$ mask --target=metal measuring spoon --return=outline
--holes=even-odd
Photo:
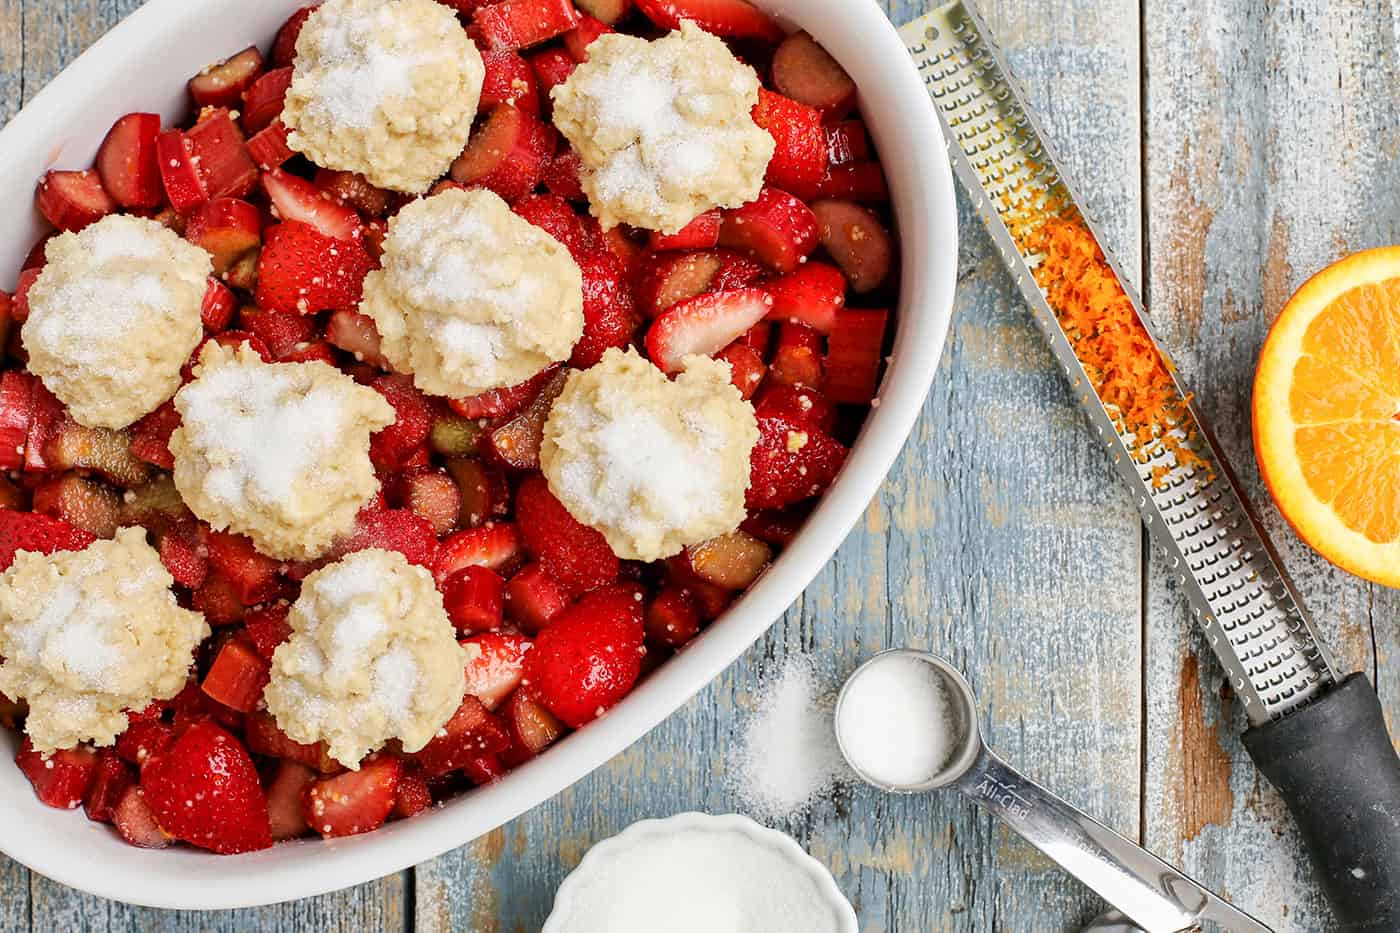
[[[1017,772],[989,750],[979,732],[976,699],[966,679],[945,660],[925,652],[902,649],[883,652],[861,665],[844,683],[834,711],[838,744],[854,772],[869,784],[891,793],[915,793],[952,787],[994,815],[1149,933],[1174,933],[1198,929],[1201,921],[1209,921],[1235,933],[1273,933],[1269,928],[1233,906],[1149,852],[1096,821]],[[842,708],[853,684],[890,660],[913,657],[930,665],[940,679],[946,700],[952,747],[946,762],[926,780],[913,785],[891,785],[868,774],[848,751],[847,737],[842,735]]]

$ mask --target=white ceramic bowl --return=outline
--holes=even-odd
[[[664,819],[648,819],[633,824],[622,832],[594,846],[558,889],[552,911],[540,933],[561,933],[575,908],[574,901],[591,877],[603,870],[609,860],[617,858],[629,848],[641,845],[657,837],[672,838],[688,833],[731,834],[741,836],[778,855],[807,875],[815,885],[823,902],[838,920],[840,933],[858,933],[858,923],[854,910],[837,886],[828,869],[810,855],[792,838],[778,831],[763,826],[746,816],[736,814],[714,815],[697,812],[686,812]]]
[[[829,559],[873,497],[916,420],[939,359],[950,316],[955,276],[957,235],[952,180],[935,116],[908,54],[878,6],[868,0],[766,0],[762,5],[790,25],[807,29],[848,69],[860,87],[866,119],[882,155],[892,194],[904,256],[901,304],[896,313],[895,356],[882,385],[881,398],[841,474],[796,540],[758,583],[696,642],[654,674],[613,711],[494,785],[474,791],[440,809],[360,837],[288,844],[232,860],[184,847],[153,851],[128,847],[106,826],[40,805],[22,774],[10,764],[16,737],[0,729],[0,850],[43,875],[92,893],[135,904],[188,909],[250,906],[309,896],[378,878],[457,847],[544,801],[633,743],[717,676],[776,620]],[[185,81],[203,67],[255,42],[264,47],[300,0],[151,0],[81,55],[0,132],[0,202],[12,207],[0,214],[0,288],[12,289],[22,260],[43,229],[37,213],[14,207],[31,203],[35,182],[47,168],[87,168],[110,123],[127,111],[159,111],[171,122],[187,113]]]

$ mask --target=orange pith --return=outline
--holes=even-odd
[[[1263,476],[1282,513],[1306,542],[1325,557],[1349,571],[1384,585],[1400,586],[1400,246],[1366,251],[1339,261],[1305,283],[1283,309],[1262,350],[1256,376],[1253,407],[1256,451]]]

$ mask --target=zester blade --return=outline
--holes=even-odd
[[[1029,212],[1052,206],[1075,209],[1102,249],[1104,241],[1076,197],[1025,98],[982,19],[970,2],[962,0],[941,6],[899,29],[939,114],[954,171],[965,188],[1116,467],[1129,486],[1152,540],[1163,548],[1188,597],[1191,611],[1219,658],[1253,725],[1281,718],[1339,680],[1330,656],[1229,470],[1164,353],[1185,418],[1175,439],[1200,461],[1188,467],[1160,443],[1144,444],[1121,428],[1109,407],[1099,398],[1066,333],[1032,272],[1042,258],[1011,233]],[[1155,348],[1162,352],[1142,304],[1109,251],[1103,251]]]

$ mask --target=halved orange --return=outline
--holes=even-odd
[[[1286,305],[1262,348],[1252,397],[1255,450],[1263,477],[1280,510],[1303,540],[1333,563],[1354,574],[1387,586],[1400,587],[1400,246],[1361,251],[1330,266],[1306,282]]]

